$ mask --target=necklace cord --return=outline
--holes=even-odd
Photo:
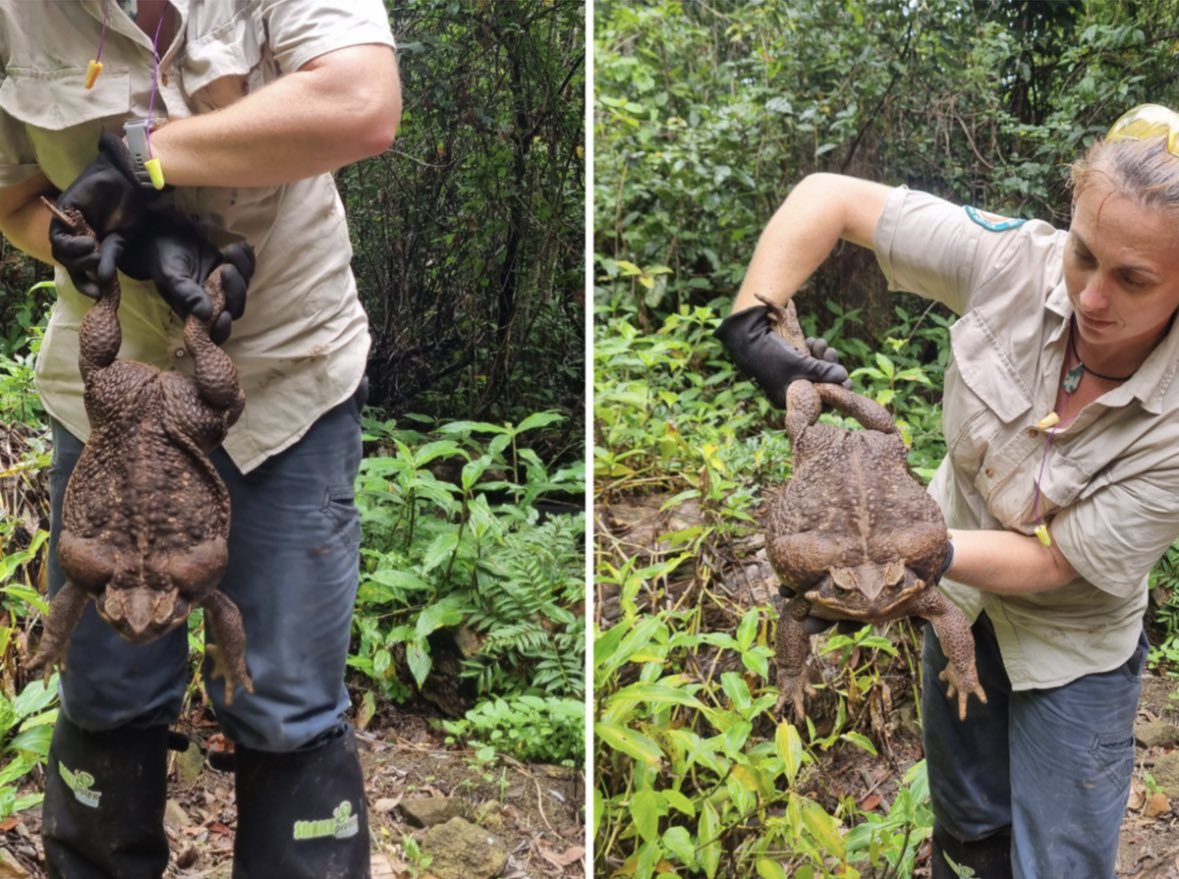
[[[1070,318],[1069,339],[1068,343],[1070,353],[1077,362],[1077,365],[1083,370],[1098,378],[1109,381],[1120,382],[1126,381],[1134,375],[1137,371],[1136,369],[1126,376],[1112,376],[1103,374],[1094,370],[1082,361],[1077,351],[1075,342],[1076,322],[1075,314]]]

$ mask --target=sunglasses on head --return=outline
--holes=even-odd
[[[1107,142],[1122,140],[1144,140],[1160,137],[1166,137],[1168,152],[1179,159],[1179,114],[1164,106],[1156,104],[1142,104],[1133,108],[1121,116],[1111,127],[1106,137]]]

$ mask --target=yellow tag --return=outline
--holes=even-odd
[[[153,187],[157,190],[161,190],[165,187],[165,182],[160,160],[155,158],[151,158],[144,161],[144,166],[148,173]]]
[[[1060,419],[1059,415],[1054,410],[1037,422],[1036,427],[1040,430],[1047,430],[1059,423]]]
[[[91,59],[88,63],[84,83],[84,87],[87,91],[92,88],[96,80],[103,69],[103,63],[95,59]]]
[[[1050,547],[1052,542],[1050,534],[1046,525],[1041,522],[1034,530],[1034,532],[1041,544],[1045,547]]]

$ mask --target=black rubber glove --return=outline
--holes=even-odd
[[[244,313],[247,288],[255,267],[253,250],[248,244],[235,243],[220,251],[206,240],[191,223],[173,214],[162,211],[147,211],[137,236],[123,250],[117,268],[131,278],[154,281],[160,295],[179,316],[186,317],[191,313],[203,321],[214,317],[209,336],[220,345],[229,337],[232,322]],[[211,274],[222,262],[231,264],[221,275],[226,304],[217,316],[212,316],[212,303],[202,286]]]
[[[99,296],[99,284],[109,283],[114,276],[116,264],[128,238],[132,236],[155,192],[141,186],[135,178],[130,155],[123,141],[114,134],[104,133],[100,136],[98,156],[67,188],[57,200],[59,209],[74,208],[80,211],[99,239],[77,234],[56,216],[50,223],[50,241],[53,258],[65,268],[78,291],[92,297]]]
[[[780,409],[785,409],[785,389],[790,382],[800,379],[816,382],[845,383],[849,378],[847,370],[837,363],[800,353],[780,338],[772,334],[765,305],[759,305],[728,315],[714,333],[725,346],[736,365],[752,377],[774,406]]]

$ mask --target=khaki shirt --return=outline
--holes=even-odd
[[[351,250],[343,208],[330,173],[280,186],[248,188],[185,188],[164,195],[161,201],[197,219],[219,245],[243,238],[255,247],[257,266],[248,292],[246,309],[225,346],[238,368],[246,398],[245,411],[223,444],[239,468],[246,472],[297,441],[321,414],[352,395],[363,373],[371,340],[350,267]],[[147,116],[152,84],[152,42],[113,1],[106,4],[109,21],[102,57],[104,68],[92,91],[82,87],[88,60],[95,56],[103,21],[103,0],[0,0],[0,186],[17,185],[41,171],[62,190],[94,159],[101,130],[121,133],[124,121]],[[215,110],[328,52],[357,44],[394,45],[382,0],[170,0],[180,13],[176,39],[162,50],[153,115],[175,119]],[[75,291],[62,270],[56,276],[58,294],[36,368],[37,387],[50,414],[81,439],[89,433],[77,360],[79,322],[93,302]],[[149,285],[122,278],[122,356],[190,373],[182,338],[182,324]]]
[[[1173,328],[1132,377],[1088,406],[1050,440],[1035,424],[1053,410],[1072,310],[1063,281],[1063,252],[1068,234],[1041,221],[1007,221],[900,187],[890,195],[876,229],[876,255],[892,289],[906,290],[942,302],[962,317],[951,328],[951,355],[945,378],[943,421],[948,453],[929,486],[952,529],[1008,529],[1031,535],[1038,519],[1033,512],[1036,480],[1040,481],[1039,513],[1050,525],[1055,543],[1081,576],[1061,588],[1031,595],[995,596],[946,579],[942,587],[972,620],[984,609],[993,623],[1006,668],[1015,690],[1059,686],[1085,674],[1112,670],[1128,660],[1135,648],[1147,602],[1147,573],[1179,534],[1179,383],[1174,381],[1179,358],[1179,329]]]

